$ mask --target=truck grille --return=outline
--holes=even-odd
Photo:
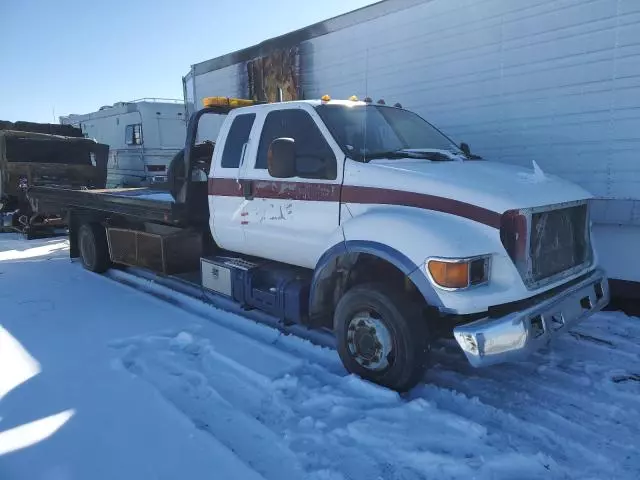
[[[533,213],[531,217],[529,250],[530,258],[530,265],[529,278],[532,283],[537,283],[545,280],[584,264],[590,260],[591,251],[588,230],[588,218],[587,203],[574,206]]]

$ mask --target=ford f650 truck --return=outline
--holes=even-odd
[[[582,188],[541,171],[534,163],[532,170],[490,162],[471,154],[467,144],[460,147],[422,118],[404,108],[354,99],[334,101],[327,96],[321,99],[268,104],[218,97],[205,98],[205,107],[190,118],[185,149],[173,159],[169,173],[170,194],[145,189],[77,190],[45,186],[32,188],[28,195],[35,211],[56,205],[69,213],[71,257],[80,257],[86,269],[101,273],[114,264],[145,267],[199,285],[212,296],[272,315],[283,323],[330,329],[335,333],[338,352],[347,370],[374,382],[401,391],[418,383],[430,361],[430,347],[437,338],[452,335],[472,365],[479,367],[517,359],[548,343],[551,338],[604,307],[609,301],[608,283],[592,243],[588,193]],[[199,122],[207,115],[227,115],[216,142],[196,143]]]

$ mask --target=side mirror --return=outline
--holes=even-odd
[[[291,178],[296,176],[296,163],[295,140],[291,138],[277,138],[272,141],[269,148],[267,156],[268,171],[271,176],[275,178]]]

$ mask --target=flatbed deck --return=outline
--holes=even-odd
[[[141,221],[147,221],[182,227],[188,226],[199,220],[206,220],[209,212],[198,212],[190,211],[182,204],[175,203],[172,196],[169,192],[148,188],[127,188],[84,190],[63,188],[51,186],[34,186],[29,189],[28,196],[36,211],[45,211],[52,206],[62,207],[67,210],[73,209],[80,210],[93,210],[127,217]]]

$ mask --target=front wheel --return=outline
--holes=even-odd
[[[357,286],[348,291],[340,300],[336,309],[334,320],[334,327],[337,338],[338,351],[344,365],[347,370],[373,382],[398,391],[405,391],[416,385],[421,379],[429,362],[430,340],[425,318],[423,318],[419,309],[414,307],[410,300],[402,292],[390,291],[384,284],[367,284]]]

